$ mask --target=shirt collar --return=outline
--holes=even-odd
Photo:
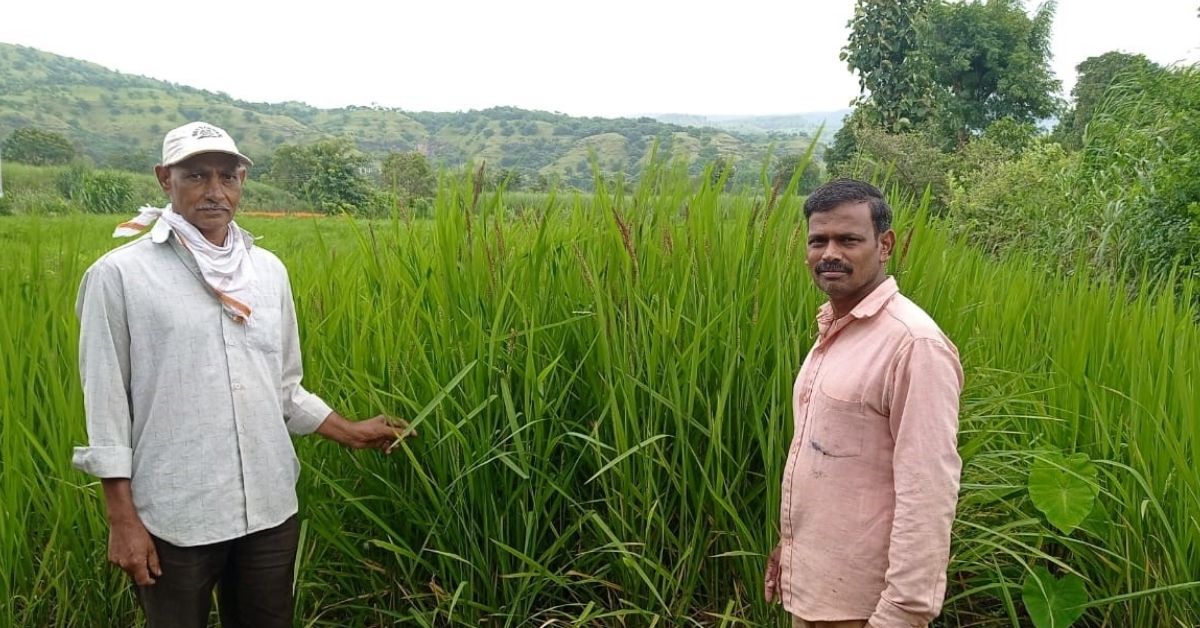
[[[837,320],[841,320],[847,323],[851,320],[855,320],[872,317],[879,313],[891,300],[898,291],[898,287],[894,277],[888,276],[884,281],[865,297],[849,312],[848,316],[834,320],[832,306],[828,301],[820,307],[817,316],[818,329],[821,336],[826,336]]]

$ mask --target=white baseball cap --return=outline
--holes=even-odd
[[[218,152],[230,154],[237,157],[247,166],[254,165],[250,159],[238,151],[234,141],[225,130],[205,122],[198,121],[186,124],[169,131],[164,138],[162,152],[162,166],[171,166],[199,153]]]

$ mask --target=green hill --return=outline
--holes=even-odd
[[[788,133],[793,134],[813,134],[823,126],[822,139],[831,139],[841,127],[844,119],[852,110],[847,108],[833,111],[782,115],[748,116],[708,116],[689,114],[661,114],[653,117],[662,122],[697,127],[713,127],[725,130],[750,134]]]
[[[557,177],[569,184],[587,186],[592,178],[586,161],[594,151],[604,171],[633,173],[656,138],[690,161],[694,173],[718,157],[731,158],[739,175],[753,180],[771,144],[777,154],[804,151],[811,139],[803,133],[749,133],[661,122],[650,117],[606,119],[501,107],[463,112],[411,112],[379,107],[315,108],[299,102],[256,103],[168,82],[111,71],[96,64],[51,54],[27,47],[0,43],[0,138],[17,128],[31,126],[62,133],[99,165],[145,171],[156,162],[163,132],[191,120],[203,119],[228,129],[263,171],[270,166],[270,155],[283,143],[307,143],[323,137],[349,137],[364,151],[379,158],[391,151],[421,151],[436,164],[453,167],[472,161],[533,175]]]

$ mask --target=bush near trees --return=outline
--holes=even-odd
[[[436,191],[436,178],[427,158],[423,154],[414,151],[405,153],[390,153],[383,159],[380,170],[380,183],[383,188],[403,198],[431,198]]]
[[[90,213],[114,213],[128,211],[134,207],[134,186],[130,176],[122,172],[110,171],[92,171],[87,174],[83,181],[78,199],[85,210]]]
[[[1112,51],[1085,60],[1076,66],[1077,79],[1071,93],[1073,104],[1063,115],[1054,135],[1063,146],[1073,150],[1082,148],[1084,134],[1086,129],[1108,92],[1110,86],[1122,79],[1130,76],[1148,72],[1161,71],[1161,67],[1148,60],[1144,55],[1132,55],[1116,51]]]
[[[1079,152],[1055,141],[1058,134],[1031,139],[1026,148],[1012,147],[975,160],[975,168],[949,176],[948,216],[958,232],[990,252],[1021,251],[1067,272],[1082,264],[1134,280],[1200,278],[1200,163],[1194,156],[1200,153],[1200,73],[1194,67],[1175,70],[1148,68],[1121,77],[1109,89],[1089,122]],[[951,158],[962,164],[965,156],[984,151],[963,151]]]
[[[55,187],[61,196],[89,213],[110,213],[131,212],[136,210],[135,186],[132,177],[126,173],[109,170],[95,170],[83,164],[76,164],[68,168],[59,171],[54,178]]]
[[[24,127],[13,130],[0,147],[0,154],[4,159],[32,165],[60,165],[69,163],[76,155],[75,148],[65,136],[54,132],[32,127]]]
[[[345,138],[324,139],[308,145],[283,145],[272,156],[270,174],[265,177],[272,184],[309,201],[313,206],[326,213],[357,212],[370,206],[372,186],[364,173],[370,162],[369,157],[355,147],[352,141]]]
[[[1095,211],[1105,216],[1121,268],[1129,273],[1164,275],[1175,270],[1186,276],[1200,276],[1200,95],[1200,67],[1193,66],[1167,71],[1152,66],[1121,75],[1106,93],[1086,129],[1077,176],[1079,189],[1092,190]]]

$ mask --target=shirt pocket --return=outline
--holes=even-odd
[[[271,354],[280,353],[282,343],[281,318],[281,307],[277,302],[267,304],[261,304],[254,308],[246,325],[246,331],[248,343],[254,349]]]
[[[820,390],[814,397],[813,415],[815,420],[812,432],[811,446],[823,455],[831,457],[850,457],[861,456],[866,425],[861,401],[846,401],[829,396]]]

